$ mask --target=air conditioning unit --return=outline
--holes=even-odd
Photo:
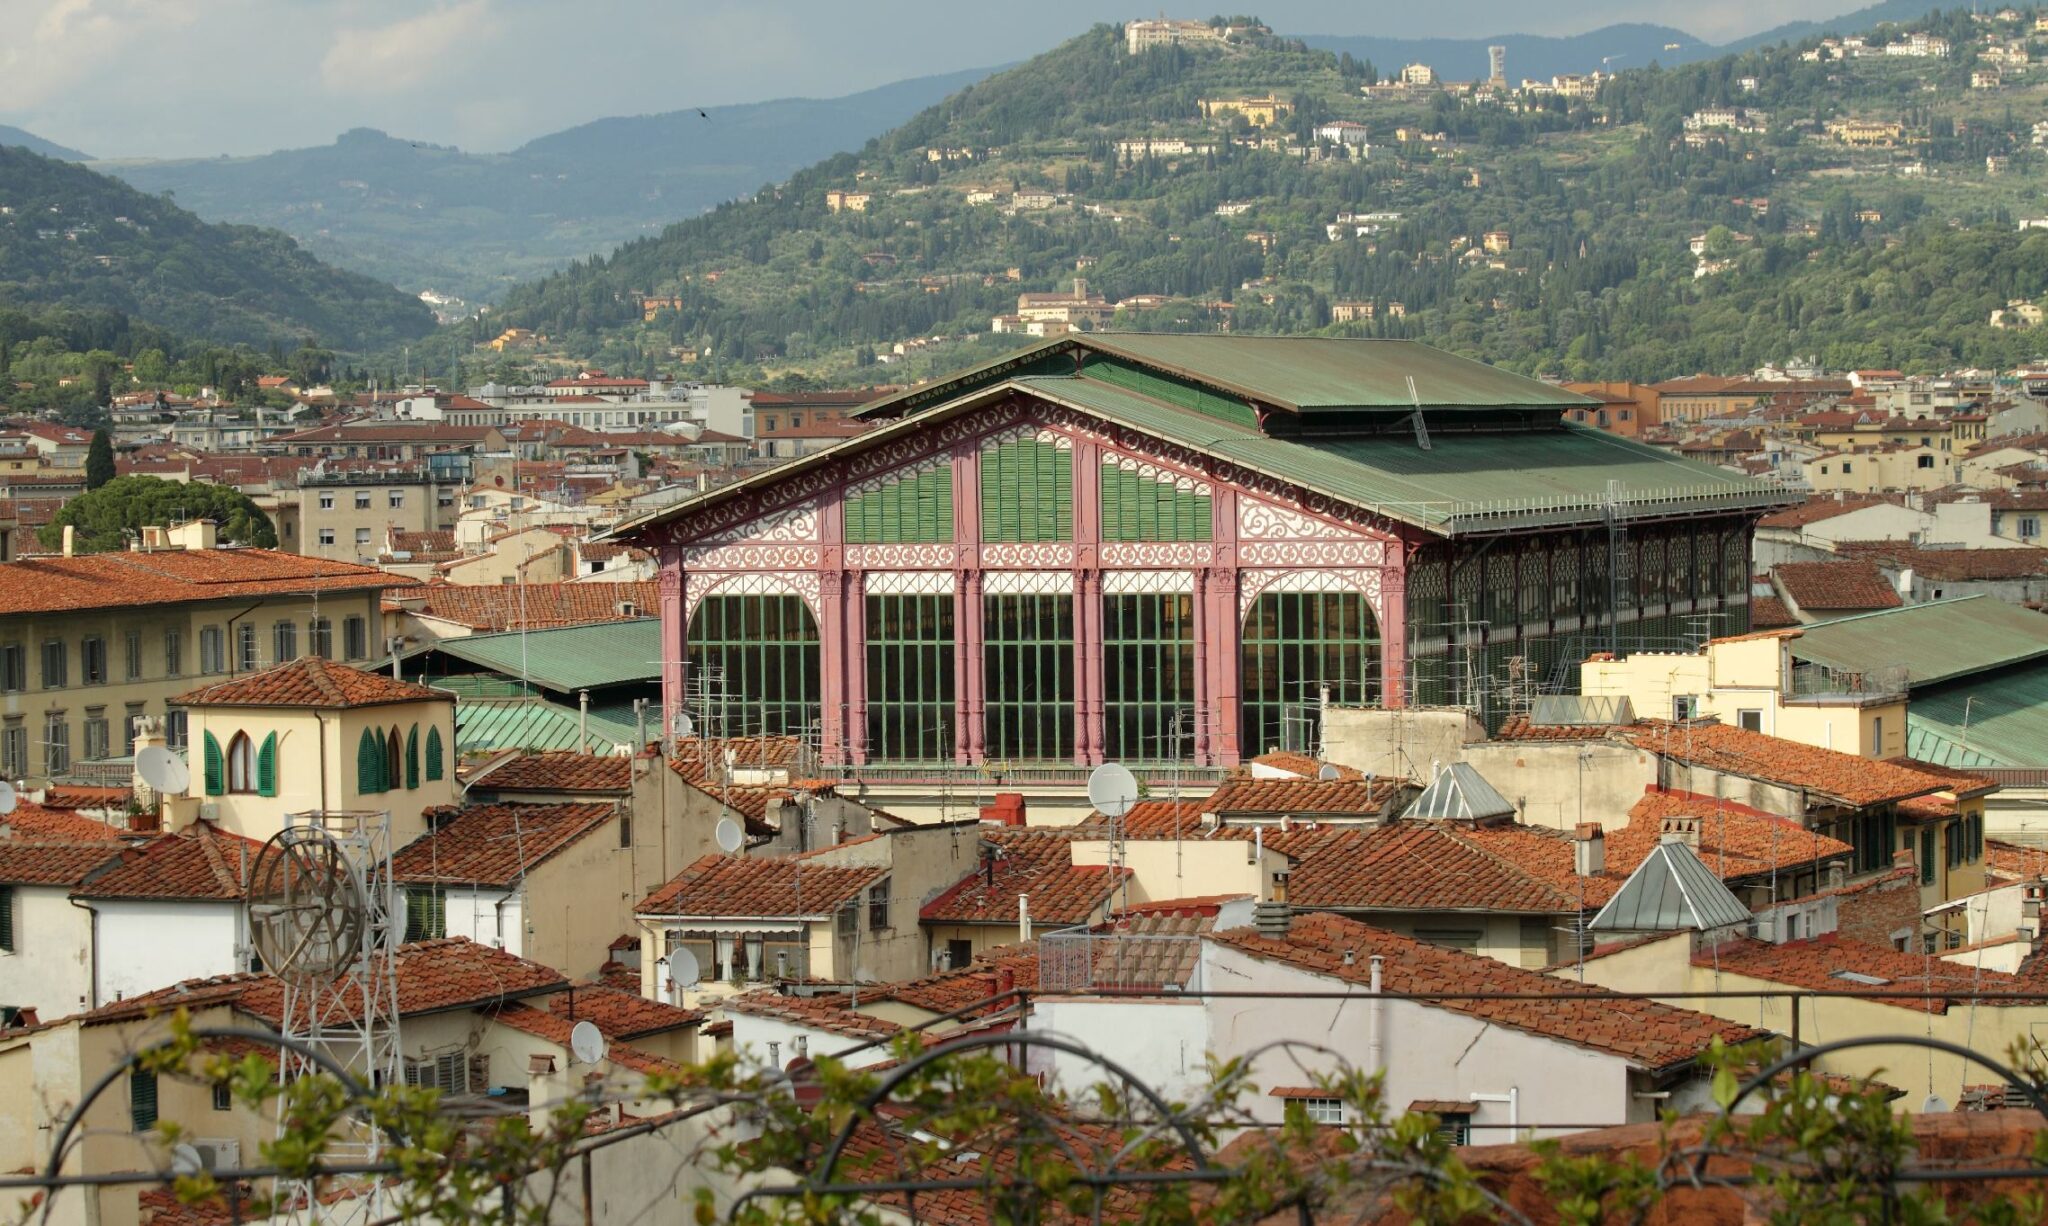
[[[209,1172],[239,1169],[241,1162],[239,1141],[234,1139],[193,1139],[188,1142],[197,1153],[204,1169]]]

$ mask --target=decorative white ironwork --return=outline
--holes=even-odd
[[[1075,560],[1075,545],[1064,542],[987,544],[981,547],[982,566],[992,568],[1024,568],[1071,567]]]
[[[843,552],[844,566],[853,569],[913,569],[950,567],[955,559],[956,545],[940,543],[909,544],[891,544],[847,545]]]
[[[880,571],[868,573],[865,577],[864,594],[873,595],[895,594],[916,595],[950,595],[955,591],[956,577],[951,570],[943,571]]]
[[[1306,566],[1331,567],[1381,567],[1385,561],[1385,546],[1379,541],[1351,540],[1347,541],[1307,541],[1253,542],[1241,544],[1238,549],[1240,565],[1289,567]]]
[[[1239,535],[1241,539],[1342,540],[1363,539],[1363,534],[1259,499],[1239,497]]]
[[[693,615],[703,600],[711,596],[741,596],[764,595],[796,596],[803,599],[815,618],[822,617],[820,578],[816,572],[799,570],[770,573],[740,573],[706,577],[707,581],[701,585],[693,582],[687,590],[686,618]]]
[[[1365,597],[1376,618],[1384,625],[1380,570],[1298,570],[1294,571],[1248,570],[1240,572],[1239,594],[1240,618],[1246,616],[1259,596],[1267,592],[1355,592]]]
[[[935,453],[855,483],[849,484],[845,492],[849,498],[871,493],[903,480],[909,480],[943,469],[950,469],[952,462],[951,453]]]
[[[985,595],[1035,594],[1071,594],[1075,588],[1071,571],[1003,571],[987,573],[983,579],[983,591]]]
[[[1210,542],[1104,542],[1098,548],[1098,556],[1103,567],[1162,568],[1183,568],[1204,567],[1214,564],[1215,548]]]
[[[1104,594],[1192,594],[1194,590],[1194,575],[1187,571],[1161,570],[1141,570],[1137,571],[1107,571],[1102,576],[1102,590]]]
[[[682,564],[692,571],[778,569],[792,569],[818,566],[821,555],[819,546],[806,544],[765,545],[761,544],[736,544],[732,545],[693,547],[682,551]]]
[[[981,450],[986,450],[1025,438],[1031,438],[1062,450],[1072,450],[1073,438],[1067,433],[1027,421],[1007,428],[994,430],[982,435],[978,444]]]
[[[1121,470],[1135,472],[1141,477],[1159,484],[1173,485],[1179,491],[1207,497],[1211,495],[1212,489],[1208,481],[1164,468],[1147,460],[1116,451],[1106,451],[1103,455],[1104,466],[1113,465]]]
[[[789,507],[741,524],[706,540],[704,544],[754,543],[774,543],[812,541],[818,540],[818,511],[815,501]]]

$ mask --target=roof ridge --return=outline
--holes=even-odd
[[[1520,876],[1530,882],[1554,894],[1561,903],[1568,904],[1570,910],[1580,910],[1579,900],[1567,894],[1553,883],[1535,874],[1522,864],[1464,837],[1464,831],[1439,827],[1439,833]],[[1536,827],[1525,827],[1530,832],[1536,832]]]

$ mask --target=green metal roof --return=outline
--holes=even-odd
[[[576,750],[584,743],[579,728],[579,712],[574,708],[536,698],[522,699],[483,699],[459,701],[456,708],[457,747],[460,753],[511,749],[550,750]],[[631,720],[622,724],[602,716],[594,708],[588,719],[589,744],[600,751],[615,745],[633,745],[638,731]]]
[[[431,649],[508,677],[526,679],[543,688],[558,692],[634,683],[659,683],[660,635],[658,619],[647,618],[579,626],[470,636],[440,640]]]
[[[1916,689],[1908,700],[1908,753],[1940,764],[1961,767],[2048,768],[2048,661],[1961,680],[1927,690]]]
[[[1917,706],[1921,687],[2032,660],[2048,658],[2048,617],[1985,594],[1849,616],[1808,626],[1789,645],[1794,658],[1852,672],[1903,666]]]

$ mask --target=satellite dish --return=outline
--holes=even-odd
[[[357,960],[365,946],[378,938],[369,930],[368,904],[356,873],[338,842],[322,829],[300,826],[286,828],[270,839],[258,853],[248,884],[247,903],[252,943],[265,969],[285,978],[329,979]]]
[[[173,1147],[171,1153],[171,1170],[177,1176],[195,1176],[201,1174],[205,1169],[203,1158],[197,1148],[186,1142],[178,1142]]]
[[[694,720],[688,713],[679,713],[676,723],[676,735],[681,738],[691,738],[694,734]]]
[[[570,1035],[570,1049],[573,1056],[578,1062],[585,1064],[596,1064],[605,1058],[608,1048],[605,1037],[594,1023],[586,1020],[575,1023]]]
[[[701,981],[701,969],[695,956],[687,947],[678,947],[669,954],[669,977],[679,988],[686,989],[696,986]]]
[[[18,804],[18,793],[11,783],[0,779],[0,815],[5,815],[13,812]]]
[[[1340,771],[1334,764],[1325,764],[1317,771],[1317,779],[1323,781],[1336,781],[1342,776]]]
[[[135,758],[135,772],[155,791],[163,795],[183,795],[189,789],[190,773],[184,761],[167,747],[152,745],[139,750]]]
[[[714,836],[717,845],[727,854],[736,854],[743,844],[744,830],[740,823],[729,817],[722,817],[716,825]]]
[[[1124,816],[1137,801],[1139,794],[1138,785],[1134,775],[1125,767],[1117,763],[1106,763],[1096,768],[1089,777],[1087,788],[1088,797],[1095,810],[1107,817],[1118,818]]]

